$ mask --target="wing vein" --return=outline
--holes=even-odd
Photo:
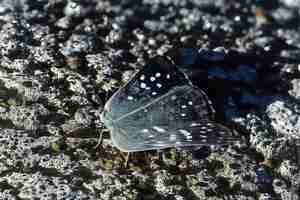
[[[123,119],[140,111],[143,109],[144,109],[157,102],[173,93],[177,92],[176,88],[186,88],[184,87],[188,88],[188,89],[192,88],[194,86],[192,86],[189,88],[185,86],[188,86],[190,85],[184,85],[184,86],[176,87],[170,91],[163,95],[155,99],[149,103],[126,114],[119,118],[115,120],[115,122],[119,121]]]

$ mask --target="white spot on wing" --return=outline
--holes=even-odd
[[[152,128],[158,132],[163,133],[167,132],[166,131],[166,130],[162,128],[157,126],[153,126]]]
[[[186,130],[182,129],[179,129],[178,131],[183,134],[186,138],[186,139],[191,140],[193,137],[191,133]]]
[[[141,75],[140,80],[145,80],[145,75]]]
[[[188,105],[193,105],[193,102],[192,101],[188,101]]]
[[[155,85],[159,88],[163,87],[162,86],[162,84],[158,83]]]
[[[127,99],[131,101],[131,100],[135,99],[131,96],[128,96]]]
[[[182,105],[181,108],[183,108],[183,109],[187,107],[186,105]]]
[[[144,133],[148,133],[150,131],[148,129],[144,129],[140,132]]]
[[[202,125],[199,123],[193,123],[189,126],[192,127],[194,127]]]
[[[155,76],[156,77],[158,78],[162,75],[160,73],[156,73]]]
[[[144,83],[141,83],[140,86],[142,88],[146,88],[148,86]]]
[[[206,125],[208,126],[212,126],[213,124],[209,122],[207,122]]]
[[[227,133],[224,131],[219,131],[219,134],[224,135]]]
[[[157,95],[157,92],[153,92],[151,93],[153,96]]]
[[[152,82],[156,80],[155,77],[150,77],[150,81]]]
[[[166,77],[168,79],[170,79],[170,74],[167,74]]]
[[[181,116],[184,117],[187,115],[185,113],[181,113]]]

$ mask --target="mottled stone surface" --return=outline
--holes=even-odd
[[[39,1],[23,0],[0,0],[0,199],[15,200],[40,199],[83,199],[123,200],[154,199],[189,200],[206,199],[287,199],[299,200],[300,186],[299,160],[300,112],[300,72],[300,42],[299,29],[300,5],[299,0],[250,1],[172,0],[117,1],[89,0],[78,1],[72,0]],[[100,117],[104,104],[114,91],[125,83],[153,57],[158,55],[169,56],[188,77],[210,97],[217,112],[217,120],[241,136],[241,141],[233,145],[221,147],[205,147],[197,150],[171,149],[160,152],[142,152],[131,155],[127,168],[125,168],[125,156],[112,146],[108,135],[105,131],[102,148],[96,146],[102,127]]]

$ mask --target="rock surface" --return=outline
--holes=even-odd
[[[78,199],[170,199],[174,200],[209,199],[299,199],[300,183],[299,162],[300,156],[299,144],[300,132],[300,85],[299,76],[300,72],[299,1],[283,0],[275,1],[175,0],[139,1],[69,0],[41,1],[19,0],[1,0],[0,5],[0,183],[0,199],[67,199],[71,200]],[[126,82],[153,57],[158,55],[169,56],[212,100],[216,109],[219,121],[244,137],[244,141],[231,146],[204,148],[195,151],[168,149],[158,154],[154,152],[137,153],[132,156],[127,168],[124,167],[124,155],[111,146],[108,134],[104,135],[103,148],[96,148],[99,133],[102,128],[100,114],[107,99],[115,90]]]

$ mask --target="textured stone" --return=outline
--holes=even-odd
[[[298,24],[300,5],[298,0],[281,0],[277,2],[261,1],[257,3],[244,1],[178,0],[111,1],[95,0],[16,1],[4,0],[0,4],[0,156],[0,199],[116,199],[173,199],[183,200],[214,199],[299,199],[299,105],[299,56],[300,40]],[[112,146],[99,117],[109,96],[125,83],[154,56],[169,56],[192,81],[210,96],[217,111],[217,119],[242,137],[241,142],[230,146],[201,148],[196,151],[168,149],[160,156],[153,152],[139,153],[133,156],[128,168],[124,169],[124,157]],[[103,148],[96,148],[98,133],[104,130]],[[254,15],[258,5],[267,16]],[[258,23],[263,18],[264,23]]]

